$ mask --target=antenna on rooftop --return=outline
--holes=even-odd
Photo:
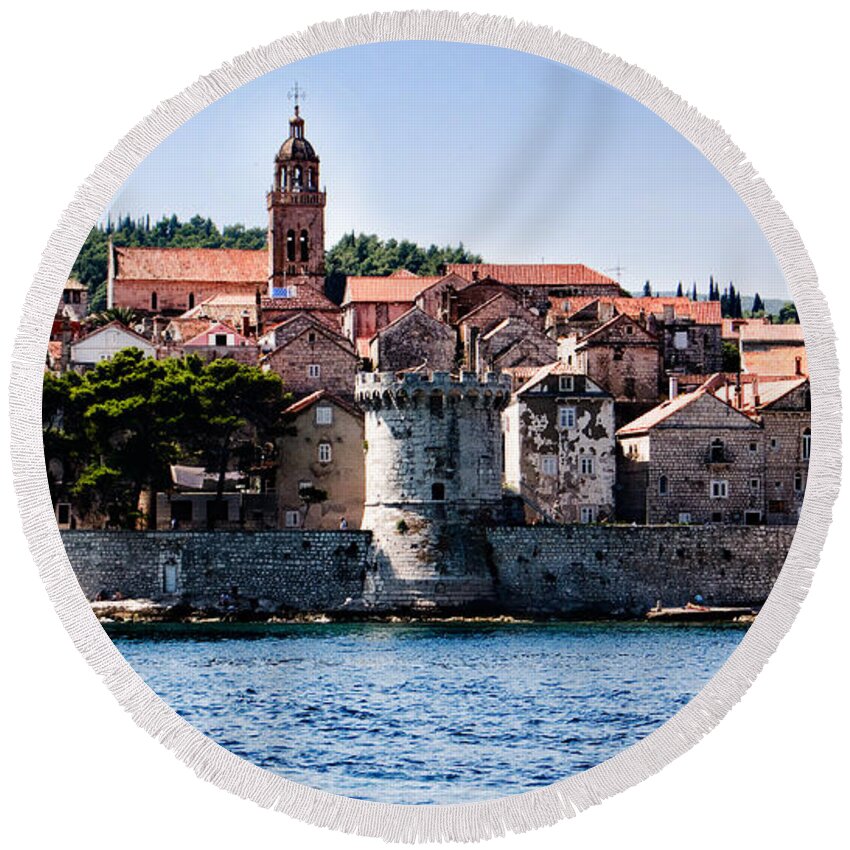
[[[618,284],[622,282],[622,275],[627,269],[621,266],[619,257],[616,266],[604,269],[605,273],[614,273],[616,277]]]

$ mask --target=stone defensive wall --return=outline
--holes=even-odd
[[[764,603],[781,569],[795,532],[792,527],[702,526],[576,526],[488,529],[493,572],[498,578],[497,595],[506,613],[546,615],[615,614],[640,615],[660,601],[665,608],[683,605],[699,594],[709,606],[759,606]]]
[[[436,615],[443,613],[508,614],[525,617],[641,615],[660,600],[664,606],[680,606],[699,593],[710,606],[759,606],[765,601],[784,561],[795,530],[784,527],[700,527],[538,526],[484,528],[484,546],[471,548],[467,571],[481,580],[482,598],[452,601],[440,581],[439,563],[435,565],[435,583],[418,586],[415,613]],[[213,606],[235,586],[241,599],[259,605],[259,610],[283,613],[375,614],[408,613],[398,605],[406,578],[387,574],[372,544],[370,531],[166,532],[66,531],[61,536],[85,595],[91,600],[100,593],[165,601],[183,601],[196,608]]]
[[[101,591],[109,596],[119,592],[124,599],[184,600],[194,607],[218,606],[220,597],[236,587],[240,598],[257,601],[266,610],[289,612],[339,611],[362,597],[371,538],[369,531],[334,531],[204,532],[64,531],[61,538],[84,593],[92,601]]]

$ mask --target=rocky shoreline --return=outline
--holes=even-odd
[[[625,613],[603,616],[597,613],[586,612],[567,617],[519,617],[502,614],[480,612],[468,613],[421,610],[392,614],[359,610],[347,612],[319,613],[289,612],[264,608],[260,606],[229,607],[225,610],[217,606],[195,607],[182,603],[165,603],[147,599],[93,601],[90,606],[101,624],[155,624],[159,623],[186,624],[264,623],[273,624],[321,624],[355,622],[404,623],[461,623],[516,624],[558,620],[563,621],[573,620],[590,621],[614,620],[651,621],[651,617],[630,615]],[[718,610],[718,617],[711,617],[707,611],[696,622],[730,622],[749,625],[756,616],[755,612],[732,619],[726,618],[724,610]]]

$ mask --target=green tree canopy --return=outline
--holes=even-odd
[[[352,232],[343,236],[326,254],[327,292],[330,298],[338,303],[342,300],[345,279],[346,275],[366,275],[385,276],[400,269],[423,275],[437,275],[442,273],[447,263],[482,263],[482,257],[467,251],[463,245],[439,247],[433,244],[426,249],[410,241],[391,239],[384,241],[374,234],[368,235],[361,233],[357,236]]]
[[[60,462],[64,480],[84,511],[107,515],[111,523],[128,528],[137,527],[139,498],[146,491],[153,506],[156,491],[170,489],[170,464],[181,463],[209,465],[219,473],[217,496],[221,499],[226,471],[233,465],[247,472],[258,460],[270,459],[274,452],[274,438],[284,430],[283,411],[289,400],[278,375],[225,358],[205,363],[195,356],[157,360],[146,358],[140,350],[129,347],[83,374],[70,373],[60,376],[45,374],[42,415],[46,459],[49,471]],[[152,525],[156,518],[149,514],[147,521]]]
[[[799,323],[799,318],[795,304],[792,302],[786,302],[779,311],[778,316],[779,323],[784,324],[795,324]]]

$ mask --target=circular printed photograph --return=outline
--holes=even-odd
[[[655,731],[697,694],[738,646],[779,576],[804,502],[812,437],[806,346],[787,282],[760,228],[736,192],[696,148],[649,109],[591,76],[531,54],[501,48],[434,41],[403,41],[339,49],[286,66],[227,94],[181,126],[145,159],[111,200],[82,247],[56,307],[42,378],[44,458],[57,525],[80,586],[116,648],[158,696],[207,737],[256,766],[316,789],[365,801],[419,805],[485,801],[538,789],[599,764]]]

